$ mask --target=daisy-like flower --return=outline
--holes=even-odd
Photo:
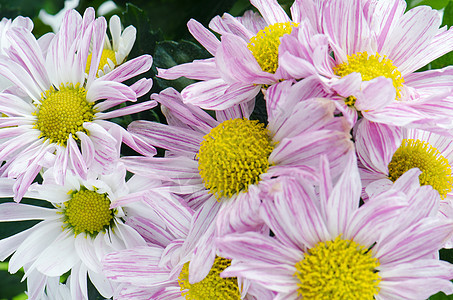
[[[166,202],[176,201],[165,190],[161,191],[162,182],[134,176],[125,182],[126,171],[123,166],[119,165],[110,175],[96,175],[91,172],[87,180],[67,174],[64,186],[55,183],[51,168],[44,173],[44,181],[42,185],[34,184],[27,193],[26,197],[40,200],[54,208],[49,208],[19,203],[5,203],[0,205],[0,222],[31,220],[40,220],[40,222],[29,229],[0,241],[0,259],[4,260],[12,254],[9,263],[9,272],[14,273],[23,266],[25,270],[25,277],[29,277],[27,281],[30,299],[40,299],[48,282],[70,271],[69,283],[72,299],[88,299],[87,290],[87,280],[90,280],[102,296],[109,298],[113,295],[115,284],[107,279],[102,270],[101,259],[108,253],[134,247],[145,246],[147,242],[127,221],[132,217],[162,229],[165,224],[158,212],[144,202],[137,202],[112,208],[114,203],[124,198],[143,199],[144,195],[148,194]],[[11,196],[12,190],[12,179],[2,178],[2,197]],[[160,233],[165,235],[164,229]]]
[[[253,232],[233,234],[217,239],[221,255],[237,261],[223,272],[221,276],[241,276],[257,282],[271,290],[278,292],[278,298],[291,299],[424,299],[441,290],[447,294],[453,293],[453,285],[450,281],[453,276],[451,264],[434,258],[441,245],[453,232],[453,221],[435,218],[438,202],[438,195],[431,187],[418,185],[418,171],[404,175],[387,191],[376,195],[359,208],[361,186],[355,156],[352,152],[343,174],[334,186],[324,159],[318,183],[320,191],[314,190],[312,179],[283,176],[268,182],[268,192],[263,195],[262,216],[276,237],[264,236]]]
[[[231,260],[216,256],[217,252],[214,243],[214,220],[220,207],[213,202],[206,204],[196,213],[187,206],[176,205],[171,203],[161,207],[162,212],[170,216],[167,220],[172,228],[177,226],[178,231],[170,236],[174,239],[165,246],[156,244],[124,250],[106,255],[103,261],[104,271],[108,278],[119,283],[114,299],[238,299],[258,299],[262,300],[273,299],[273,293],[264,289],[249,281],[238,278],[223,278],[218,275],[231,264]],[[151,206],[159,206],[155,200],[148,198]],[[154,237],[160,235],[153,233]],[[150,227],[150,233],[154,230]]]
[[[174,89],[168,89],[152,97],[160,102],[167,117],[168,125],[145,121],[135,121],[127,128],[130,132],[152,145],[169,150],[170,155],[165,158],[151,157],[127,157],[123,158],[127,168],[134,173],[169,180],[179,185],[192,187],[194,192],[198,192],[196,201],[219,201],[223,207],[218,216],[218,232],[240,230],[244,225],[248,228],[253,224],[260,201],[258,197],[261,182],[288,171],[293,172],[302,169],[317,173],[319,155],[326,154],[336,175],[343,166],[345,154],[350,151],[354,151],[345,119],[333,115],[335,107],[331,101],[320,98],[305,99],[312,97],[318,93],[308,81],[302,81],[292,87],[288,80],[268,89],[267,98],[268,126],[248,118],[252,111],[236,107],[223,111],[218,111],[216,120],[201,109],[190,105],[183,105],[180,95]]]
[[[139,152],[151,155],[156,152],[154,148],[142,144],[119,126],[106,120],[151,108],[156,105],[155,101],[147,101],[115,110],[111,108],[128,101],[135,101],[151,89],[152,80],[144,78],[130,86],[120,83],[146,71],[151,67],[152,59],[149,55],[144,55],[127,62],[101,78],[96,78],[95,72],[103,50],[106,22],[104,18],[94,19],[94,9],[87,9],[83,18],[74,10],[68,11],[59,32],[50,42],[45,52],[30,31],[20,28],[11,28],[7,34],[11,46],[5,50],[8,56],[0,56],[0,75],[8,77],[15,87],[15,91],[0,93],[0,136],[2,140],[0,148],[0,160],[5,161],[1,171],[3,177],[17,178],[15,189],[15,200],[20,200],[30,184],[43,167],[54,167],[57,181],[64,181],[66,170],[71,170],[83,178],[87,177],[88,168],[101,173],[109,172],[118,156],[119,149],[113,131],[118,131],[117,137]],[[90,43],[93,47],[90,71],[86,79],[85,71]]]
[[[122,31],[122,25],[120,19],[116,14],[109,19],[109,27],[111,39],[106,34],[104,42],[104,47],[101,56],[97,73],[96,74],[98,78],[108,73],[118,66],[124,63],[134,44],[136,37],[136,28],[131,25],[126,28]],[[88,58],[86,73],[89,74],[89,70],[92,56],[91,53]]]
[[[255,6],[261,14],[260,16],[250,11],[246,12],[243,17],[234,17],[226,13],[222,17],[218,16],[212,19],[209,28],[221,35],[221,41],[211,32],[193,19],[188,22],[189,32],[215,57],[176,66],[167,70],[159,69],[158,76],[167,79],[175,79],[182,76],[202,81],[187,86],[181,93],[184,102],[208,109],[220,110],[228,108],[240,103],[244,103],[254,99],[262,87],[267,87],[289,77],[279,66],[279,50],[280,38],[289,33],[298,26],[305,14],[316,24],[317,9],[314,1],[296,0],[291,8],[292,17],[290,18],[276,0],[252,0],[251,4]]]
[[[339,96],[335,104],[353,124],[357,119],[357,112],[371,121],[400,126],[411,124],[426,127],[434,125],[422,125],[428,121],[445,119],[450,120],[453,114],[453,101],[451,95],[452,83],[451,78],[452,68],[448,67],[441,70],[434,70],[418,73],[413,72],[453,49],[453,29],[440,28],[441,18],[438,12],[427,6],[416,7],[405,13],[406,2],[402,0],[390,1],[366,1],[358,0],[348,1],[334,0],[325,2],[321,10],[323,34],[328,38],[317,40],[321,49],[333,49],[333,58],[322,51],[314,58],[299,50],[293,50],[310,48],[310,40],[301,34],[290,39],[282,39],[281,51],[286,52],[281,56],[280,65],[295,78],[302,78],[310,74],[317,74],[328,90]]]
[[[371,122],[363,119],[359,124],[356,139],[357,152],[361,162],[360,172],[365,193],[363,195],[365,200],[371,194],[387,189],[400,177],[406,172],[413,168],[419,168],[421,172],[419,179],[421,185],[431,185],[439,194],[441,199],[440,212],[444,217],[453,219],[453,178],[452,174],[453,154],[453,140],[448,137],[417,129],[405,129]],[[448,241],[445,247],[453,247],[453,241]]]

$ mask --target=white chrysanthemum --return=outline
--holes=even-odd
[[[67,174],[64,187],[55,183],[52,168],[44,173],[44,181],[42,185],[34,184],[25,197],[41,200],[43,204],[53,208],[17,203],[4,203],[0,205],[0,222],[35,220],[42,221],[29,229],[0,241],[0,260],[4,260],[12,254],[9,263],[9,272],[14,273],[24,266],[30,299],[41,299],[45,288],[54,277],[59,277],[70,271],[71,275],[69,279],[71,294],[71,299],[88,299],[87,288],[88,277],[102,296],[109,297],[113,295],[115,285],[106,278],[102,270],[101,259],[108,253],[147,245],[146,240],[131,226],[125,222],[131,218],[137,218],[155,226],[165,228],[165,224],[154,209],[143,202],[139,202],[111,208],[114,203],[125,198],[139,200],[148,195],[157,195],[163,201],[172,201],[170,194],[159,189],[165,189],[160,182],[134,176],[125,182],[126,171],[121,165],[109,175],[94,175],[92,172],[87,180]],[[1,178],[2,191],[0,196],[5,197],[11,196],[13,179]]]
[[[120,19],[116,14],[109,19],[109,26],[111,38],[106,34],[103,51],[101,57],[97,73],[97,76],[100,77],[108,73],[118,66],[124,63],[132,48],[136,39],[136,28],[131,25],[127,27],[122,31],[122,25]],[[91,54],[88,59],[91,60]],[[89,68],[87,63],[88,71]]]

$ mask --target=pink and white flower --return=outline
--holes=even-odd
[[[201,81],[185,87],[181,93],[184,103],[195,105],[205,109],[223,110],[238,104],[252,101],[262,88],[275,84],[284,79],[292,78],[278,65],[279,55],[278,45],[280,37],[289,32],[306,18],[303,26],[310,26],[317,30],[319,21],[318,4],[313,1],[296,0],[291,8],[291,19],[276,0],[252,0],[251,4],[255,6],[261,15],[248,11],[241,17],[234,17],[226,12],[222,17],[218,16],[212,19],[209,25],[210,29],[221,35],[221,42],[215,35],[193,19],[188,22],[189,31],[214,57],[209,59],[199,60],[173,67],[167,70],[159,69],[158,76],[165,79],[176,79],[182,76]],[[258,46],[253,50],[254,44]]]
[[[63,183],[67,169],[86,179],[89,168],[102,173],[110,172],[119,155],[118,141],[123,141],[138,152],[151,155],[156,152],[154,148],[145,146],[119,126],[105,120],[129,114],[155,107],[156,101],[148,101],[118,109],[112,110],[115,106],[129,101],[133,102],[149,91],[152,85],[152,79],[142,78],[130,86],[120,83],[146,71],[151,67],[152,59],[150,55],[144,55],[127,62],[101,78],[96,78],[96,70],[103,48],[107,21],[103,18],[94,19],[94,9],[86,9],[83,19],[75,10],[67,11],[60,30],[53,39],[41,43],[36,40],[30,31],[22,28],[12,28],[6,33],[11,46],[5,50],[8,56],[0,55],[0,75],[8,77],[14,87],[0,94],[0,111],[3,115],[0,119],[0,160],[5,162],[1,169],[2,177],[17,178],[15,186],[15,200],[19,201],[36,176],[43,168],[54,167],[57,182]],[[90,70],[86,79],[85,71],[90,44],[93,48]]]
[[[364,188],[362,196],[365,201],[370,195],[381,192],[392,186],[393,182],[404,172],[416,167],[421,170],[420,183],[424,185],[431,185],[440,195],[441,199],[439,211],[441,217],[453,219],[453,193],[452,189],[453,179],[452,175],[453,155],[453,142],[451,138],[439,135],[434,133],[416,129],[407,129],[371,122],[363,119],[358,125],[356,140],[357,153],[360,159],[360,170],[363,188]],[[453,248],[453,241],[448,241],[443,247]]]
[[[349,162],[337,183],[333,184],[327,162],[323,159],[318,184],[320,190],[315,190],[311,176],[282,176],[267,182],[268,192],[263,195],[262,217],[276,237],[264,236],[253,232],[229,234],[216,240],[222,256],[236,260],[236,264],[232,265],[223,272],[221,276],[242,276],[278,293],[277,298],[292,299],[301,299],[324,296],[328,298],[423,299],[439,291],[449,294],[453,293],[452,279],[453,275],[451,264],[437,259],[437,252],[453,232],[453,221],[436,219],[439,200],[437,193],[429,186],[419,186],[418,179],[419,171],[405,174],[389,190],[375,195],[359,208],[361,185],[355,155],[351,153]]]
[[[170,236],[174,239],[168,242],[169,233],[165,238],[166,242],[128,249],[106,255],[103,260],[104,272],[109,279],[118,283],[118,287],[115,293],[115,299],[186,299],[185,294],[201,292],[208,296],[211,291],[218,291],[217,295],[220,300],[224,288],[226,293],[233,292],[237,294],[228,296],[244,299],[273,299],[273,293],[264,289],[249,281],[240,279],[223,279],[211,272],[220,266],[218,266],[217,250],[214,243],[215,218],[220,207],[213,202],[207,203],[196,213],[187,206],[169,202],[165,206],[161,206],[161,212],[169,216],[166,220],[171,227],[178,230]],[[150,227],[148,236],[163,236]],[[158,202],[148,197],[147,202],[157,209]],[[194,284],[200,283],[202,289],[198,290]],[[203,283],[206,277],[210,278]],[[126,202],[131,201],[125,198]],[[122,200],[116,204],[121,204]]]
[[[433,70],[422,72],[414,72],[444,54],[453,50],[453,29],[440,28],[441,18],[438,12],[427,6],[419,6],[405,12],[406,2],[402,0],[368,1],[357,0],[349,1],[334,0],[325,2],[321,9],[323,38],[317,38],[315,44],[318,50],[313,57],[298,49],[314,48],[312,38],[296,32],[289,37],[282,38],[280,64],[293,78],[303,78],[314,74],[324,83],[325,89],[338,96],[335,102],[337,106],[353,125],[357,119],[357,112],[370,121],[399,126],[417,126],[423,129],[447,128],[451,127],[450,120],[453,115],[452,80],[453,69],[449,67],[439,70]],[[333,57],[325,55],[328,48],[333,50]]]
[[[222,111],[216,111],[216,120],[201,109],[191,105],[184,105],[180,95],[174,89],[168,89],[152,97],[160,103],[167,118],[168,125],[145,121],[135,121],[130,124],[128,131],[151,145],[169,150],[165,158],[157,157],[126,157],[122,159],[129,171],[145,176],[170,181],[184,188],[189,188],[192,194],[188,195],[188,202],[191,207],[199,207],[207,201],[220,201],[221,209],[217,218],[217,234],[246,230],[260,230],[262,222],[256,219],[260,204],[259,193],[262,183],[275,176],[289,172],[297,172],[301,169],[316,174],[320,155],[325,154],[331,163],[332,172],[339,174],[345,163],[345,154],[354,150],[350,137],[348,125],[344,119],[333,115],[335,107],[330,100],[319,98],[305,99],[316,96],[318,91],[312,88],[310,81],[302,81],[292,86],[290,81],[285,81],[268,89],[266,102],[269,122],[266,128],[256,121],[247,120],[252,110],[245,105],[235,107]],[[209,144],[210,140],[216,140],[220,144]],[[212,137],[218,133],[217,139]]]

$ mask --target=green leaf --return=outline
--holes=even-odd
[[[32,18],[36,17],[41,9],[45,9],[47,12],[52,13],[58,12],[60,10],[64,7],[64,0],[47,0],[43,1],[29,0],[13,0],[15,1],[7,0],[0,0],[0,11],[2,17],[10,18],[14,18],[20,15],[25,16]]]
[[[24,273],[20,271],[15,274],[11,274],[4,270],[0,270],[0,299],[15,299],[23,294],[26,289],[26,282],[21,282],[21,279]]]
[[[190,18],[195,19],[206,26],[213,17],[228,11],[234,4],[236,0],[220,0],[216,1],[208,0],[195,0],[191,1],[171,0],[157,0],[153,1],[139,0],[135,0],[134,4],[141,8],[146,14],[152,22],[150,24],[153,30],[163,29],[162,30],[166,39],[178,40],[184,38],[186,39],[191,37],[186,25]],[[128,0],[115,0],[116,4],[123,7],[127,5]]]
[[[448,295],[448,296],[443,293],[444,292],[440,292],[434,295],[429,298],[431,300],[451,300],[453,299],[453,295]]]
[[[447,6],[447,5],[450,0],[406,0],[407,4],[407,10],[417,6],[424,5],[430,6],[435,9],[439,10]]]
[[[451,26],[453,26],[453,1],[451,0],[450,0],[448,4],[445,8],[443,16],[442,25],[442,26],[447,25],[450,27]]]
[[[122,15],[122,23],[124,27],[131,25],[136,28],[137,32],[136,40],[133,48],[129,56],[133,58],[144,54],[148,54],[153,53],[157,42],[163,39],[162,33],[159,31],[153,31],[151,27],[152,23],[145,12],[140,8],[130,3],[126,3],[126,9]]]

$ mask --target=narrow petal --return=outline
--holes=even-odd
[[[148,71],[151,67],[153,60],[150,55],[142,55],[138,57],[130,60],[117,67],[112,71],[98,79],[102,81],[108,81],[123,82],[138,75],[142,74]]]
[[[71,133],[68,139],[67,149],[68,148],[69,150],[69,160],[71,164],[72,170],[74,170],[82,179],[86,180],[87,176],[87,169],[88,169],[83,157],[76,143],[72,137]]]
[[[187,24],[188,30],[199,43],[214,56],[219,45],[220,45],[220,41],[217,39],[215,35],[208,30],[200,23],[193,19],[190,19]]]
[[[172,80],[176,79],[180,77],[184,77],[197,80],[209,80],[213,79],[220,78],[220,75],[217,68],[215,64],[215,58],[200,60],[194,60],[193,62],[177,65],[169,69],[163,69],[157,68],[158,72],[158,77],[163,78],[168,80]]]
[[[251,4],[256,7],[268,24],[283,23],[291,21],[283,9],[280,5],[276,0],[251,0]]]
[[[230,85],[224,82],[223,79],[217,79],[215,80],[203,81],[187,86],[189,87],[184,88],[181,94],[185,102],[200,107],[204,109],[221,110],[229,108],[237,104],[249,101],[255,97],[259,92],[261,88],[261,85],[245,84],[239,82],[234,85]]]
[[[189,153],[197,153],[199,150],[199,146],[202,141],[202,135],[191,130],[180,128],[170,126],[158,123],[146,121],[133,121],[128,127],[128,131],[138,136],[150,144],[159,147],[170,150],[181,151]]]

